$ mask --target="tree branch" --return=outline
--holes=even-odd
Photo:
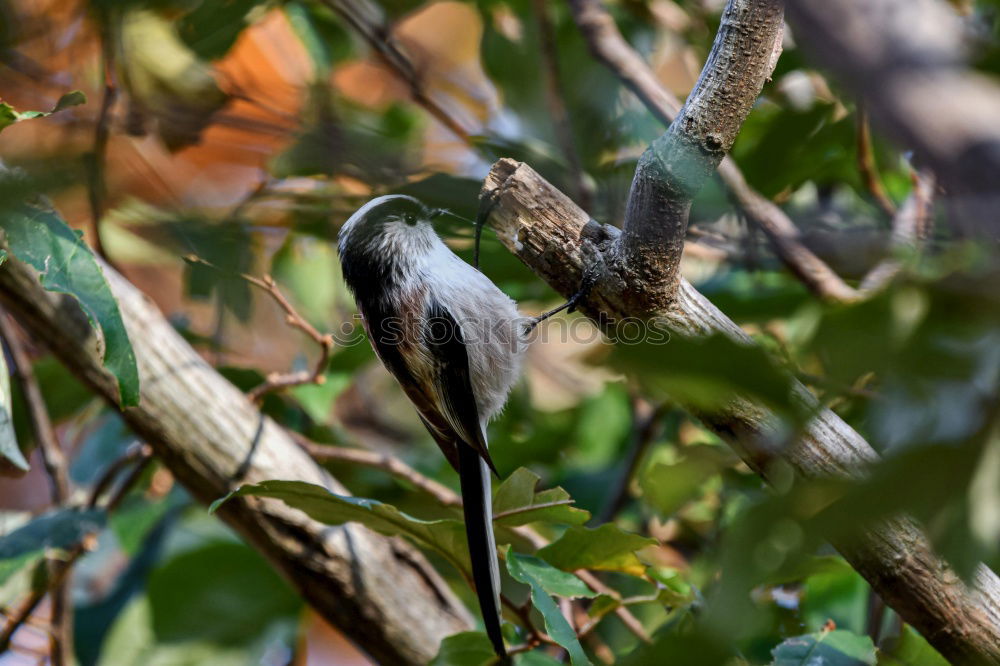
[[[733,199],[747,218],[762,230],[771,242],[780,260],[814,293],[826,301],[847,302],[857,299],[857,294],[831,268],[798,240],[799,234],[797,227],[780,207],[751,188],[735,161],[728,155],[719,163],[717,173]],[[593,56],[607,66],[644,104],[651,113],[666,126],[671,124],[681,107],[681,102],[665,88],[645,61],[624,39],[611,16],[599,0],[569,0],[574,18]]]
[[[835,544],[849,562],[905,620],[917,628],[944,656],[958,663],[1000,664],[1000,578],[981,566],[974,589],[967,588],[933,553],[929,543],[914,523],[900,518],[868,531],[855,541]],[[614,244],[619,234],[615,228],[600,225],[528,166],[506,159],[495,163],[484,185],[483,195],[495,201],[489,221],[506,247],[557,291],[568,296],[576,291],[585,267],[593,259],[586,246]],[[855,477],[878,456],[866,441],[832,412],[818,406],[814,397],[802,386],[796,383],[796,395],[806,408],[815,410],[816,416],[793,447],[775,447],[779,418],[764,407],[741,399],[710,413],[689,406],[689,410],[728,443],[752,469],[764,475],[779,461],[805,478]],[[748,344],[747,334],[681,277],[674,300],[667,308],[654,314],[677,334],[697,336],[718,333]],[[580,309],[600,323],[636,315],[620,291],[596,288]]]
[[[799,38],[798,42],[862,99],[875,124],[888,136],[915,151],[918,165],[931,168],[949,195],[959,232],[1000,240],[996,211],[1000,203],[1000,89],[995,80],[972,71],[965,65],[970,40],[958,14],[944,2],[926,0],[788,0],[788,17]]]
[[[714,44],[694,90],[666,132],[652,143],[639,160],[629,194],[622,234],[614,258],[615,268],[629,285],[628,308],[633,313],[649,313],[662,309],[673,299],[678,285],[680,260],[693,197],[716,169],[734,142],[738,132],[774,66],[780,51],[783,26],[782,2],[778,0],[728,0]]]
[[[469,614],[419,552],[401,540],[384,538],[354,524],[330,528],[277,501],[249,498],[226,503],[218,514],[264,554],[315,609],[382,664],[425,664],[436,654],[440,639],[472,626]],[[121,310],[137,358],[142,383],[140,406],[123,410],[124,419],[140,438],[152,445],[158,457],[195,497],[208,503],[240,485],[271,479],[297,479],[319,484],[346,495],[346,490],[310,459],[273,421],[263,416],[237,388],[224,379],[181,338],[148,299],[106,264],[104,271]],[[76,302],[68,296],[43,291],[33,270],[11,257],[0,269],[0,299],[34,337],[47,345],[74,374],[114,405],[117,398],[116,381],[103,368],[94,333]]]

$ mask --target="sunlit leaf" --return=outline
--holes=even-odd
[[[635,555],[635,551],[650,545],[656,544],[656,540],[627,532],[614,524],[608,523],[597,528],[579,527],[571,527],[558,539],[538,551],[538,556],[556,567],[565,571],[574,571],[580,569],[589,569],[619,571],[636,575],[642,575],[646,568]]]
[[[570,496],[560,487],[540,491],[536,491],[540,478],[528,469],[522,467],[513,472],[497,489],[493,502],[493,510],[496,524],[509,527],[521,525],[537,521],[543,521],[576,525],[581,525],[590,519],[590,513],[572,506]]]
[[[462,572],[469,576],[471,569],[464,527],[460,521],[448,519],[431,521],[421,520],[407,515],[391,505],[368,499],[337,495],[320,486],[298,481],[273,480],[242,487],[213,503],[209,510],[214,512],[222,503],[235,496],[248,496],[269,497],[281,500],[290,506],[302,510],[315,520],[332,525],[356,522],[387,536],[406,536],[418,545],[438,553]]]
[[[139,379],[135,356],[117,303],[100,266],[88,246],[55,212],[36,207],[21,205],[8,210],[0,225],[5,230],[8,247],[13,255],[32,266],[41,273],[41,283],[47,290],[70,294],[78,300],[92,325],[102,332],[104,343],[104,364],[117,377],[121,407],[136,406],[139,402]]]

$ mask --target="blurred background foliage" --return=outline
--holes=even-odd
[[[604,223],[620,224],[636,159],[663,127],[591,56],[563,3],[526,0],[331,2],[316,0],[0,0],[0,93],[12,109],[51,109],[64,92],[81,89],[89,102],[3,129],[3,161],[25,171],[19,192],[47,193],[67,220],[139,285],[220,371],[248,391],[273,372],[312,368],[320,353],[268,296],[240,276],[269,274],[311,325],[350,341],[333,349],[322,383],[264,396],[266,413],[311,440],[387,452],[453,489],[458,481],[360,335],[331,241],[348,215],[373,195],[400,191],[451,211],[440,231],[467,260],[480,183],[494,158],[525,160]],[[570,316],[549,322],[530,351],[524,380],[491,430],[494,459],[503,478],[528,466],[547,488],[562,486],[596,525],[614,523],[613,537],[546,521],[535,526],[549,539],[577,537],[598,548],[624,538],[628,550],[588,561],[618,595],[577,602],[577,628],[601,617],[581,642],[594,663],[800,664],[808,653],[829,655],[830,663],[935,666],[945,661],[876,597],[824,540],[904,510],[918,518],[960,575],[970,577],[977,562],[1000,564],[1000,438],[997,433],[1000,326],[996,275],[988,252],[952,237],[943,205],[923,256],[902,256],[907,268],[888,290],[858,305],[824,306],[778,262],[763,235],[735,210],[721,186],[711,182],[696,199],[683,273],[761,344],[748,350],[722,340],[609,346],[586,320]],[[305,606],[256,553],[190,498],[157,463],[146,469],[114,513],[54,508],[17,382],[13,410],[18,439],[33,469],[0,485],[0,606],[12,607],[44,575],[43,556],[97,530],[73,576],[74,654],[81,664],[363,664],[366,659]],[[890,222],[859,170],[857,104],[803,58],[790,34],[780,62],[732,152],[752,185],[795,217],[806,245],[848,279],[857,279],[889,251]],[[796,482],[776,468],[769,488],[716,437],[675,404],[673,395],[710,408],[741,394],[759,399],[785,417],[787,444],[807,417],[788,389],[794,374],[886,456],[866,479],[850,484]],[[668,88],[682,98],[694,83],[720,19],[718,0],[624,0],[609,4],[620,28]],[[133,441],[117,415],[75,381],[45,350],[27,342],[77,492],[85,493]],[[421,519],[455,518],[455,511],[375,468],[330,462],[330,470],[357,496],[377,499]],[[559,298],[489,236],[483,246],[482,269],[529,313],[552,306]],[[985,73],[1000,73],[1000,4],[988,0],[953,2],[978,39],[977,64]],[[907,154],[876,136],[869,152],[888,198],[899,205],[912,188]],[[0,658],[3,666],[46,660],[45,603]],[[472,633],[445,645],[439,663],[483,663],[481,636]],[[625,602],[656,642],[646,648],[610,610]],[[556,548],[537,562],[508,555],[508,566],[536,572],[569,565]],[[566,654],[547,646],[518,657],[521,664],[556,664]],[[475,603],[459,573],[431,551],[429,555],[463,598]],[[505,579],[511,598],[527,599],[527,586]],[[550,580],[546,591],[572,597]],[[621,531],[652,538],[630,542]]]

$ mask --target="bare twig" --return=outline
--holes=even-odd
[[[651,639],[637,618],[624,606],[619,606],[615,611],[615,613],[627,628],[644,643],[651,643]],[[604,584],[598,577],[589,571],[585,570],[578,570],[574,573],[589,587],[596,592],[614,597],[620,599],[620,596],[617,591]]]
[[[295,431],[289,431],[290,437],[317,462],[323,463],[336,461],[360,465],[380,469],[412,485],[436,499],[443,507],[462,507],[462,500],[459,495],[446,486],[420,473],[396,457],[362,449],[331,445],[319,444],[308,439]]]
[[[39,385],[33,371],[31,360],[14,326],[13,321],[5,312],[0,311],[0,335],[6,343],[25,401],[32,430],[42,456],[43,463],[50,481],[53,506],[63,505],[69,495],[69,485],[66,469],[66,462],[52,423]],[[66,572],[65,580],[51,588],[51,629],[49,633],[50,647],[49,655],[53,666],[62,666],[68,662],[66,652],[72,650],[73,638],[72,609],[69,580],[70,572]],[[49,566],[54,568],[61,565],[54,559]]]
[[[565,103],[555,36],[546,0],[533,0],[532,5],[538,26],[543,75],[545,96],[556,139],[566,160],[572,179],[575,197],[581,207],[589,210],[591,206],[592,192],[588,185],[573,133],[571,119]]]
[[[21,625],[27,622],[47,593],[61,589],[66,583],[75,563],[84,553],[93,548],[94,533],[88,533],[69,548],[63,559],[50,561],[51,567],[47,586],[39,586],[31,590],[26,598],[12,611],[7,614],[7,621],[0,633],[0,654],[9,648],[11,639]],[[92,509],[96,505],[104,489],[112,483],[122,469],[137,460],[139,461],[104,508],[110,513],[116,509],[137,480],[151,459],[151,451],[148,446],[131,447],[126,453],[107,468],[92,492],[89,505]]]
[[[261,278],[241,272],[240,277],[268,294],[286,313],[285,323],[303,332],[321,348],[321,355],[311,371],[301,371],[289,373],[270,373],[264,382],[250,390],[247,395],[252,401],[257,402],[266,394],[282,389],[307,384],[322,385],[326,380],[325,373],[334,345],[333,335],[322,334],[303,317],[283,294],[272,276],[266,274]],[[185,257],[187,261],[212,268],[221,272],[226,272],[202,258],[192,254]]]
[[[409,58],[401,51],[391,37],[389,29],[382,25],[371,22],[363,16],[367,12],[352,0],[323,0],[323,3],[343,18],[369,45],[379,56],[388,67],[396,73],[409,88],[413,100],[428,111],[433,117],[463,142],[470,145],[474,143],[471,135],[465,128],[446,112],[442,106],[427,93],[422,80]]]
[[[101,231],[101,222],[103,217],[106,193],[105,171],[107,147],[110,136],[111,110],[117,97],[117,88],[114,77],[115,59],[114,29],[112,25],[112,19],[108,12],[102,12],[99,19],[101,48],[101,70],[105,81],[100,109],[94,132],[94,147],[89,157],[88,182],[89,186],[88,191],[91,213],[94,248],[95,252],[106,260],[110,261],[104,247]]]
[[[13,364],[13,368],[23,393],[33,434],[38,445],[51,486],[52,503],[57,506],[63,503],[68,496],[69,490],[65,459],[54,430],[44,398],[34,373],[31,361],[9,316],[0,310],[0,335],[6,343]]]
[[[890,219],[896,216],[896,207],[886,193],[879,176],[875,158],[868,115],[860,103],[856,115],[856,133],[857,165],[865,186],[879,207]]]
[[[862,280],[858,290],[862,296],[869,296],[885,288],[902,269],[903,265],[899,255],[908,248],[915,248],[924,240],[923,236],[928,226],[927,222],[930,217],[936,179],[928,172],[914,172],[912,177],[913,187],[910,195],[893,218],[892,233],[887,256],[868,272]]]

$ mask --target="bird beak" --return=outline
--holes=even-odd
[[[434,208],[429,211],[428,215],[428,219],[432,220],[450,212],[446,209],[442,208]]]

